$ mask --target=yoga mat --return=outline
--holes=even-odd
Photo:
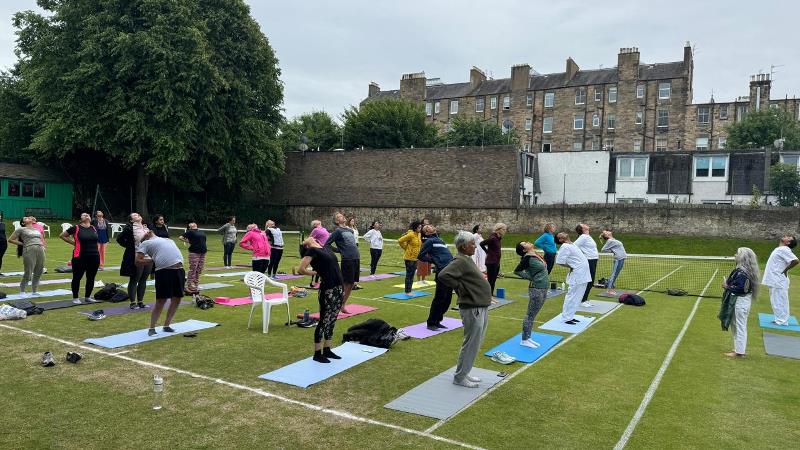
[[[412,284],[412,289],[418,289],[433,286],[435,286],[436,283],[432,281],[417,281]],[[393,287],[400,288],[404,288],[406,284],[396,284],[398,285],[393,285]]]
[[[539,327],[540,329],[575,334],[582,332],[595,318],[590,316],[582,316],[577,314],[573,317],[581,322],[573,325],[565,323],[560,313],[558,315]]]
[[[64,278],[62,279],[58,279],[40,280],[39,285],[43,285],[60,284],[67,283],[71,282],[71,278],[69,279]],[[0,287],[19,287],[22,282],[10,282],[8,283],[0,283]]]
[[[441,323],[448,328],[444,329],[441,329],[434,331],[427,329],[427,323],[423,322],[419,324],[408,326],[400,329],[410,336],[417,339],[423,339],[457,329],[463,327],[463,322],[459,319],[445,317]]]
[[[399,271],[395,272],[391,272],[391,274],[401,276],[405,276],[406,274],[406,272],[404,271]]]
[[[146,282],[146,286],[155,286],[155,280],[147,280]],[[119,284],[118,287],[123,289],[127,288],[129,283],[126,282],[126,283]]]
[[[398,275],[392,274],[374,274],[376,275],[372,275],[364,276],[360,277],[360,282],[376,281],[379,280],[396,277]]]
[[[535,361],[547,352],[563,339],[562,336],[544,333],[532,332],[532,339],[541,345],[537,348],[531,348],[520,345],[522,333],[518,334],[483,354],[486,356],[491,357],[493,353],[500,351],[504,352],[511,356],[515,357],[519,362],[527,363],[531,363]]]
[[[67,308],[76,306],[89,305],[97,305],[103,302],[98,301],[94,302],[88,302],[84,299],[80,299],[83,301],[78,304],[73,303],[72,299],[68,299],[70,300],[65,300],[45,302],[39,303],[35,302],[37,306],[45,310],[51,310]]]
[[[560,289],[549,289],[546,295],[546,297],[547,299],[558,296],[564,293],[564,291]]]
[[[498,298],[493,298],[493,300],[497,303],[492,303],[488,308],[489,312],[490,311],[494,309],[502,307],[514,302],[513,300],[502,299]],[[456,311],[460,310],[458,306],[456,306],[451,308],[451,310]]]
[[[378,310],[376,308],[358,304],[347,304],[346,306],[349,312],[347,314],[340,312],[337,316],[337,320],[345,319],[354,316]],[[315,319],[319,320],[320,316],[319,312],[310,313],[309,317]],[[298,319],[303,319],[303,312],[296,315]]]
[[[164,332],[160,326],[156,328],[157,334],[153,336],[148,336],[148,329],[146,328],[130,332],[99,338],[93,338],[85,339],[84,342],[111,349],[155,340],[172,336],[179,336],[184,333],[211,328],[218,326],[220,324],[196,320],[191,319],[183,322],[175,323],[170,326],[176,331],[172,333]]]
[[[122,267],[120,266],[105,266],[104,268],[100,268],[99,271],[101,271],[118,270]]]
[[[800,332],[800,323],[799,325],[797,319],[794,315],[789,317],[789,325],[778,325],[771,323],[774,319],[774,315],[765,313],[759,313],[759,323],[762,328],[772,329],[777,330],[792,331],[796,331]]]
[[[110,316],[121,315],[130,313],[151,312],[154,305],[154,303],[147,303],[146,308],[142,308],[130,309],[129,304],[126,303],[124,306],[120,306],[109,308],[105,308],[101,306],[96,309],[103,309],[105,316]],[[94,310],[80,311],[79,314],[87,316],[91,316]],[[193,303],[189,301],[182,301],[179,305],[190,305]]]
[[[209,283],[199,284],[198,286],[198,290],[209,290],[223,288],[232,287],[233,285],[225,283],[220,283],[216,282],[218,283]]]
[[[17,276],[21,276],[25,273],[22,271],[14,271],[10,272],[2,272],[2,276],[5,277]],[[43,274],[48,273],[48,269],[44,267],[43,272]]]
[[[216,274],[203,274],[204,276],[221,278],[226,277],[243,276],[251,271],[238,271],[236,272],[231,272]]]
[[[602,301],[591,301],[596,306],[592,307],[587,307],[579,306],[578,309],[579,312],[585,312],[599,314],[605,314],[615,309],[622,304],[618,302]]]
[[[600,297],[613,298],[619,298],[620,295],[625,294],[630,294],[634,292],[622,291],[617,291],[617,294],[615,295],[608,294],[606,291],[601,291],[603,292],[593,293],[591,294],[596,295]]]
[[[249,296],[247,297],[230,298],[226,297],[217,297],[214,299],[215,303],[225,306],[238,306],[243,305],[252,304],[252,300]],[[268,294],[264,294],[264,298],[268,300],[271,299],[277,299],[282,297],[282,293],[272,293]]]
[[[407,294],[403,292],[399,293],[388,294],[384,295],[384,298],[387,298],[399,300],[408,300],[419,297],[427,296],[431,295],[429,292],[413,291]]]
[[[796,359],[800,359],[800,337],[789,336],[770,333],[763,333],[764,343],[766,353],[770,355]]]
[[[204,271],[215,271],[230,270],[230,268],[222,266],[213,266],[211,267],[206,267],[205,266]],[[249,268],[252,266],[248,265],[246,265],[238,264],[233,266],[233,268]]]
[[[388,349],[367,346],[351,342],[346,342],[331,350],[342,358],[338,360],[332,358],[330,363],[317,363],[310,357],[273,371],[259,376],[262,379],[279,382],[305,388],[338,374],[350,368],[381,355]]]
[[[388,403],[383,407],[390,409],[442,420],[451,417],[472,403],[492,386],[503,379],[498,376],[498,372],[477,368],[473,368],[469,375],[481,378],[478,388],[468,388],[452,384],[456,367],[452,367]]]
[[[11,294],[7,295],[4,299],[0,299],[0,301],[25,300],[29,300],[38,304],[37,300],[44,297],[65,296],[71,296],[72,294],[71,290],[65,289],[57,289],[55,290],[38,291],[38,296],[33,295],[29,292],[22,294]]]

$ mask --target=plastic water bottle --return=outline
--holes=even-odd
[[[160,375],[156,374],[153,379],[153,389],[154,397],[153,410],[160,410],[162,407],[164,391],[164,383],[163,379]]]
[[[565,283],[563,281],[561,284],[561,290],[564,291],[566,287]]]
[[[303,320],[304,322],[308,322],[310,318],[310,310],[306,308],[304,311],[303,316]]]

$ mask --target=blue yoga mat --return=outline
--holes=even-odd
[[[486,352],[484,355],[491,357],[492,354],[498,351],[504,352],[511,356],[515,357],[519,361],[525,363],[532,363],[546,353],[559,342],[564,338],[562,336],[535,332],[532,335],[532,339],[540,344],[539,348],[531,348],[520,345],[521,337],[521,332],[508,340]]]
[[[776,330],[793,331],[800,332],[800,324],[795,316],[789,316],[789,325],[784,326],[771,323],[774,319],[774,315],[765,313],[759,313],[759,323],[762,328],[772,329]]]
[[[387,298],[399,300],[409,300],[414,298],[427,296],[432,295],[428,292],[420,291],[413,291],[407,294],[403,292],[399,293],[387,294],[383,297]]]
[[[350,368],[381,355],[388,349],[367,346],[351,342],[347,342],[331,350],[342,358],[338,360],[332,359],[330,363],[318,363],[310,357],[273,371],[259,376],[262,379],[279,382],[305,388],[338,374]]]
[[[155,340],[185,333],[195,331],[216,327],[219,324],[196,320],[188,320],[186,321],[172,324],[171,327],[176,331],[172,333],[164,332],[161,326],[156,328],[157,334],[154,336],[148,336],[148,328],[101,338],[93,338],[85,339],[84,342],[111,349]]]

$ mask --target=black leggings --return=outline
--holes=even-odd
[[[585,302],[588,300],[589,294],[594,283],[596,274],[597,262],[598,264],[598,259],[588,259],[590,272],[591,280],[587,285],[586,289],[582,298],[581,302]]]
[[[336,320],[343,303],[344,295],[343,287],[341,285],[325,290],[320,289],[319,294],[320,319],[314,333],[314,342],[319,343],[323,340],[332,340]]]
[[[277,275],[278,266],[282,257],[283,249],[281,248],[272,247],[270,255],[270,262],[267,271],[267,275],[273,276]]]
[[[405,264],[406,273],[405,278],[405,292],[408,293],[412,291],[414,276],[416,269],[417,265],[415,261],[404,260]]]
[[[495,289],[495,284],[499,274],[500,270],[500,264],[498,263],[494,264],[490,264],[486,264],[487,271],[487,275],[488,281],[490,285],[492,295],[494,295]]]
[[[2,260],[7,250],[8,246],[7,242],[5,237],[0,237],[0,270],[2,270]]]
[[[73,298],[79,298],[79,293],[81,280],[86,274],[85,294],[85,298],[90,298],[94,287],[94,282],[100,263],[99,253],[94,255],[90,255],[75,257],[72,258],[72,278],[71,287]]]
[[[235,242],[225,242],[223,245],[223,265],[227,267],[228,266],[232,266],[232,256],[235,246]]]
[[[550,274],[553,268],[555,263],[556,255],[555,253],[549,253],[545,252],[544,254],[544,258],[546,265],[548,274]]]
[[[371,247],[370,252],[371,259],[370,266],[370,275],[374,275],[376,272],[378,263],[382,254],[382,249],[372,249]]]
[[[149,264],[147,265],[135,267],[135,273],[129,277],[127,292],[131,303],[136,303],[137,301],[142,304],[146,291],[147,281],[152,271],[153,265]]]
[[[258,272],[262,273],[266,273],[267,270],[270,263],[270,259],[253,259],[251,263],[252,270]]]

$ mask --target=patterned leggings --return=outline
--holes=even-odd
[[[189,265],[189,269],[187,276],[185,290],[191,292],[198,292],[199,278],[203,270],[205,261],[205,254],[193,253],[188,253]]]
[[[546,298],[547,289],[533,288],[529,288],[529,302],[526,315],[523,324],[522,341],[530,338],[535,317],[541,309]]]
[[[343,303],[343,286],[339,285],[329,289],[319,291],[320,319],[314,333],[314,342],[319,343],[323,340],[332,340],[336,320]]]

